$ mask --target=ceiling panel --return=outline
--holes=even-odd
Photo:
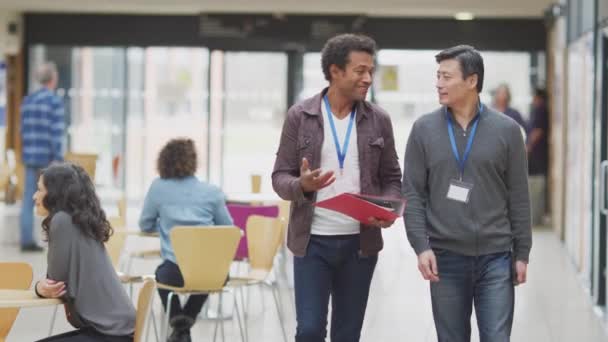
[[[96,0],[0,0],[0,9],[21,12],[82,12],[148,14],[191,14],[203,12],[237,12],[335,14],[360,14],[376,16],[452,17],[455,12],[466,11],[471,12],[478,17],[524,17],[537,18],[542,16],[543,10],[553,1],[549,0],[392,0],[360,0],[338,1],[316,0],[194,0],[106,0],[102,1]]]

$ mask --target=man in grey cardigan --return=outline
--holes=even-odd
[[[407,236],[418,257],[418,267],[424,279],[430,281],[433,314],[439,341],[461,342],[470,340],[472,306],[474,302],[481,342],[498,342],[509,341],[513,319],[514,299],[514,285],[526,282],[527,264],[532,242],[525,145],[517,122],[481,103],[479,96],[483,86],[484,67],[481,55],[473,47],[461,45],[444,50],[435,57],[439,65],[436,84],[441,108],[418,119],[413,126],[406,148],[404,163],[403,192],[408,202],[405,217]]]

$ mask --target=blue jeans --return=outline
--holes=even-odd
[[[33,244],[35,243],[33,233],[34,216],[33,215],[34,203],[33,196],[37,189],[37,185],[38,179],[41,169],[33,167],[25,166],[25,177],[24,192],[22,200],[22,206],[20,216],[20,242],[22,247]]]
[[[471,316],[473,303],[475,308],[480,338],[480,342],[505,342],[510,341],[514,307],[514,293],[512,259],[510,252],[497,253],[479,256],[466,256],[443,250],[434,250],[437,258],[438,271],[440,280],[430,285],[433,314],[439,342],[469,342],[471,333]]]
[[[330,293],[332,298],[331,337],[331,342],[355,342],[359,340],[365,313],[370,286],[373,274],[377,261],[377,255],[369,256],[361,256],[359,235],[333,236],[318,236],[312,235],[309,243],[306,256],[302,257],[294,257],[294,269],[296,312],[297,319],[296,342],[324,342],[327,334],[327,320],[328,308]]]

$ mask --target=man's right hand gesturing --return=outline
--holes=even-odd
[[[326,187],[333,183],[335,179],[333,171],[329,171],[324,173],[323,174],[321,168],[311,171],[309,167],[309,164],[306,158],[303,157],[300,170],[300,185],[304,193],[315,192]]]

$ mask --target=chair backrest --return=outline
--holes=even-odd
[[[65,160],[81,166],[87,173],[94,183],[95,178],[96,164],[98,158],[98,154],[94,154],[78,153],[68,152],[65,156]]]
[[[32,282],[33,274],[32,268],[28,263],[16,262],[0,262],[0,274],[9,276],[0,277],[0,288],[4,289],[28,290]],[[8,309],[0,309],[0,342],[4,342],[19,312],[19,308],[12,308]]]
[[[144,282],[142,287],[139,293],[137,306],[136,319],[135,331],[134,336],[134,342],[144,342],[144,329],[146,322],[148,316],[151,309],[151,306],[155,290],[156,283],[153,279],[147,278]]]
[[[271,271],[275,256],[282,242],[283,221],[279,218],[273,218],[255,215],[251,215],[247,222],[247,230],[249,254],[249,261],[252,269],[261,269]]]
[[[3,161],[0,161],[0,191],[5,192],[9,184],[10,181],[11,171],[7,163]]]
[[[282,200],[278,202],[279,212],[278,217],[285,221],[287,223],[289,220],[291,203],[290,201]]]
[[[267,206],[254,206],[250,205],[228,204],[227,208],[233,219],[234,225],[240,228],[245,233],[242,238],[239,244],[235,258],[237,260],[242,260],[247,258],[249,254],[248,252],[246,232],[247,219],[252,215],[257,215],[271,217],[277,217],[279,214],[279,209],[277,205]]]
[[[25,167],[22,163],[18,163],[15,168],[14,174],[15,174],[17,180],[16,189],[16,194],[18,199],[22,199],[23,197],[25,186]]]
[[[125,225],[126,225],[127,205],[127,201],[125,196],[121,197],[117,204],[118,209],[118,213],[119,217],[123,220]]]
[[[119,268],[119,263],[122,252],[126,243],[127,236],[126,231],[120,228],[115,228],[113,234],[105,244],[107,253],[110,257],[112,264],[117,271]],[[115,226],[110,222],[113,228]]]
[[[228,275],[231,263],[234,258],[238,243],[241,237],[241,232],[236,226],[176,226],[170,231],[171,243],[175,253],[178,265],[184,279],[184,288],[188,290],[207,291],[218,291],[222,289]]]
[[[291,208],[291,201],[282,200],[278,202],[279,212],[278,217],[282,220],[283,224],[282,229],[282,234],[281,239],[282,241],[286,241],[286,234],[289,223],[290,214]]]

